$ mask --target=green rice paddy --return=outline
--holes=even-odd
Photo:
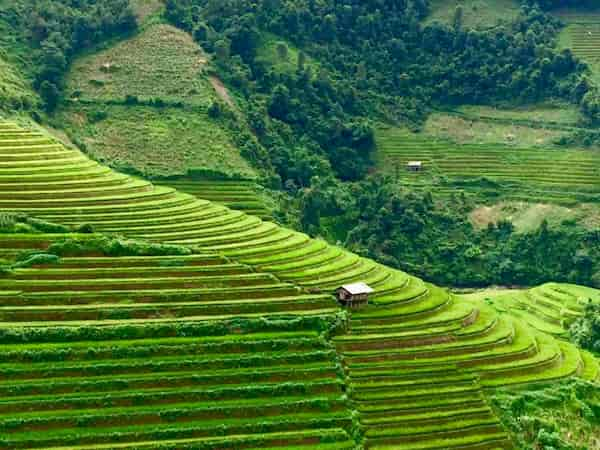
[[[571,205],[578,203],[597,203],[600,199],[600,153],[594,150],[558,149],[549,148],[512,146],[496,144],[457,144],[440,139],[435,139],[395,128],[382,128],[376,133],[380,163],[390,175],[397,177],[400,183],[413,188],[430,189],[442,194],[476,196],[480,199],[522,201]],[[415,173],[407,173],[406,166],[409,161],[422,161],[423,171]]]
[[[511,438],[487,402],[488,389],[578,376],[590,380],[598,379],[598,360],[564,341],[556,339],[509,311],[503,313],[481,299],[468,300],[404,273],[255,217],[168,187],[158,187],[140,179],[119,174],[34,132],[26,131],[9,122],[0,122],[0,208],[72,227],[89,223],[97,234],[16,234],[0,236],[0,258],[10,261],[24,251],[52,252],[58,242],[75,237],[85,244],[103,233],[156,243],[180,245],[164,255],[112,255],[93,249],[60,253],[58,260],[7,270],[0,278],[0,446],[8,448],[241,448],[304,449],[385,448],[406,449],[513,448]],[[342,283],[366,280],[375,290],[367,308],[343,314],[331,293]],[[556,310],[536,300],[539,310]],[[555,285],[557,291],[581,288]]]

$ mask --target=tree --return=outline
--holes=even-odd
[[[453,20],[453,26],[456,31],[460,30],[462,28],[463,22],[463,17],[464,13],[463,9],[461,5],[457,5],[454,13]]]
[[[285,85],[279,84],[273,89],[273,92],[269,106],[268,111],[271,116],[277,119],[285,121],[288,115],[290,108],[290,93],[288,88]]]
[[[215,43],[215,52],[217,59],[217,61],[222,63],[227,61],[229,59],[231,50],[229,41],[221,39]]]
[[[594,303],[590,299],[584,310],[584,315],[574,322],[569,329],[569,333],[572,341],[581,347],[596,352],[600,352],[600,304]]]
[[[288,56],[288,47],[286,43],[281,41],[276,44],[276,50],[279,60],[287,60]]]
[[[304,70],[306,62],[306,55],[303,51],[299,51],[298,53],[298,57],[297,64],[299,70],[302,71]]]
[[[46,80],[41,83],[39,90],[40,94],[46,105],[46,109],[50,112],[54,111],[57,107],[60,96],[60,92],[57,86],[53,83],[47,80]]]

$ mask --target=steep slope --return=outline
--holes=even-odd
[[[596,378],[597,361],[581,354],[575,347],[528,328],[520,320],[500,314],[484,303],[468,302],[413,277],[292,231],[164,187],[156,187],[145,181],[116,173],[90,160],[74,149],[68,149],[38,134],[5,122],[0,125],[0,209],[19,212],[69,225],[89,223],[98,231],[123,234],[138,239],[189,246],[199,252],[221,255],[281,281],[302,287],[306,293],[328,294],[341,283],[366,280],[375,290],[370,308],[352,314],[349,331],[335,338],[334,342],[342,357],[350,389],[349,395],[359,412],[359,421],[368,448],[476,448],[511,447],[508,437],[485,402],[484,388],[564,378],[578,374]],[[12,318],[18,322],[29,318],[18,311],[20,305],[12,305]],[[73,320],[96,320],[98,312],[92,309],[87,316],[73,316]],[[128,280],[128,288],[137,289],[136,281]],[[24,287],[32,285],[25,280],[18,283]],[[48,284],[41,282],[40,289],[48,289]],[[70,315],[75,309],[63,308]]]
[[[214,254],[192,254],[183,248],[160,247],[160,255],[111,256],[99,250],[97,235],[14,235],[0,235],[0,255],[17,247],[59,252],[63,257],[56,263],[45,261],[0,277],[0,373],[2,377],[0,409],[0,445],[4,448],[154,448],[158,446],[184,448],[294,448],[343,449],[356,447],[347,432],[352,422],[334,347],[320,336],[317,324],[326,325],[337,309],[330,296],[302,293],[298,288]],[[122,244],[118,253],[127,253],[127,246]]]
[[[189,171],[215,173],[231,177],[256,178],[256,171],[240,153],[223,121],[209,116],[208,109],[219,97],[211,83],[207,56],[188,34],[169,25],[151,21],[134,36],[120,41],[109,47],[83,56],[75,61],[66,81],[66,100],[57,117],[73,139],[85,146],[87,152],[95,158],[120,169],[127,169],[153,177],[179,175],[184,175]]]
[[[593,78],[596,82],[600,82],[600,11],[571,8],[556,10],[555,15],[565,22],[567,26],[563,30],[559,38],[559,45],[563,48],[570,48],[573,52],[590,66]]]
[[[264,220],[270,220],[272,212],[264,195],[259,192],[259,188],[257,184],[251,181],[219,180],[220,179],[206,180],[198,180],[191,178],[180,178],[171,180],[170,179],[160,183],[175,188],[182,192],[193,195],[200,199],[208,200],[228,207],[229,208],[243,211],[247,214],[257,216]]]

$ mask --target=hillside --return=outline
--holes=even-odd
[[[124,447],[186,446],[264,448],[284,445],[317,448],[352,448],[351,437],[364,440],[366,448],[459,448],[470,445],[511,448],[508,435],[488,404],[485,389],[576,376],[594,380],[598,375],[597,360],[568,343],[527,327],[519,318],[498,312],[481,301],[465,300],[409,275],[284,228],[170,189],[117,173],[37,133],[2,122],[0,146],[0,205],[3,210],[29,215],[68,226],[90,224],[96,232],[115,233],[170,246],[112,242],[93,234],[64,241],[66,229],[56,229],[57,234],[4,234],[1,241],[4,255],[15,255],[15,249],[38,249],[48,255],[14,267],[3,278],[2,351],[7,355],[0,368],[12,378],[1,406],[11,419],[4,423],[2,441],[18,448],[79,443],[83,449],[119,442]],[[351,314],[347,325],[330,293],[338,284],[366,280],[375,290],[370,308]],[[262,348],[271,352],[252,355],[262,361],[246,378],[239,363]],[[207,408],[217,408],[225,419],[217,424],[206,419]],[[290,369],[296,362],[308,360],[308,353],[316,354],[301,371]],[[358,434],[350,434],[353,409],[357,411]],[[15,408],[26,401],[28,413],[15,416]],[[50,369],[52,374],[42,386],[37,380]],[[154,402],[171,409],[143,409]],[[351,403],[339,395],[343,383]],[[114,378],[102,376],[108,370],[117,370]],[[201,360],[184,356],[201,351]],[[302,398],[303,412],[292,406]],[[334,367],[339,357],[344,376]],[[315,330],[328,332],[315,341]],[[235,357],[235,369],[224,361]],[[219,398],[219,407],[206,403]],[[46,366],[60,357],[60,365]],[[237,419],[254,415],[255,421]]]
[[[576,0],[379,0],[374,2],[159,0],[0,0],[0,449],[71,449],[472,450],[527,449],[583,450],[600,448],[600,181],[600,94],[594,58],[595,12],[554,8]],[[352,282],[365,282],[373,289],[364,308],[341,307],[335,289]],[[422,171],[408,172],[406,163],[422,161]]]
[[[209,78],[208,58],[188,34],[168,25],[151,20],[132,38],[119,41],[105,49],[92,52],[76,60],[67,77],[65,94],[68,100],[57,116],[59,126],[65,128],[71,137],[83,146],[91,156],[112,166],[153,177],[183,175],[189,172],[201,172],[235,178],[256,178],[256,172],[242,156],[225,122],[208,116],[208,107],[219,98]]]
[[[462,9],[462,25],[468,28],[491,28],[503,22],[509,22],[515,19],[519,13],[519,5],[517,1],[513,0],[433,0],[429,2],[430,6],[430,13],[427,19],[428,22],[439,21],[452,26],[455,17],[456,9],[459,5]]]
[[[462,143],[435,136],[430,133],[416,134],[403,129],[383,128],[377,133],[380,168],[415,189],[431,189],[442,195],[466,195],[476,203],[492,205],[502,202],[525,202],[531,205],[533,215],[528,218],[507,206],[507,212],[493,216],[497,219],[508,218],[518,225],[521,217],[526,228],[532,220],[540,223],[544,218],[554,223],[572,219],[596,230],[599,213],[600,185],[597,180],[600,175],[600,152],[594,149],[557,148],[551,145],[524,146],[513,134],[507,134],[511,141],[486,143],[478,141]],[[407,173],[406,166],[409,161],[421,161],[424,169],[418,173]],[[551,204],[562,205],[574,209],[573,214],[561,215],[561,210]],[[480,208],[472,213],[487,224],[484,211]]]
[[[559,46],[562,48],[569,48],[590,66],[592,78],[596,83],[600,82],[600,55],[599,51],[600,45],[600,11],[596,10],[569,8],[554,11],[554,14],[566,23],[566,27],[562,32],[559,38]]]

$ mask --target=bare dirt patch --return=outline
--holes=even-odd
[[[210,82],[218,96],[228,105],[232,108],[237,109],[227,89],[224,85],[221,80],[214,76],[210,76],[209,79]]]

